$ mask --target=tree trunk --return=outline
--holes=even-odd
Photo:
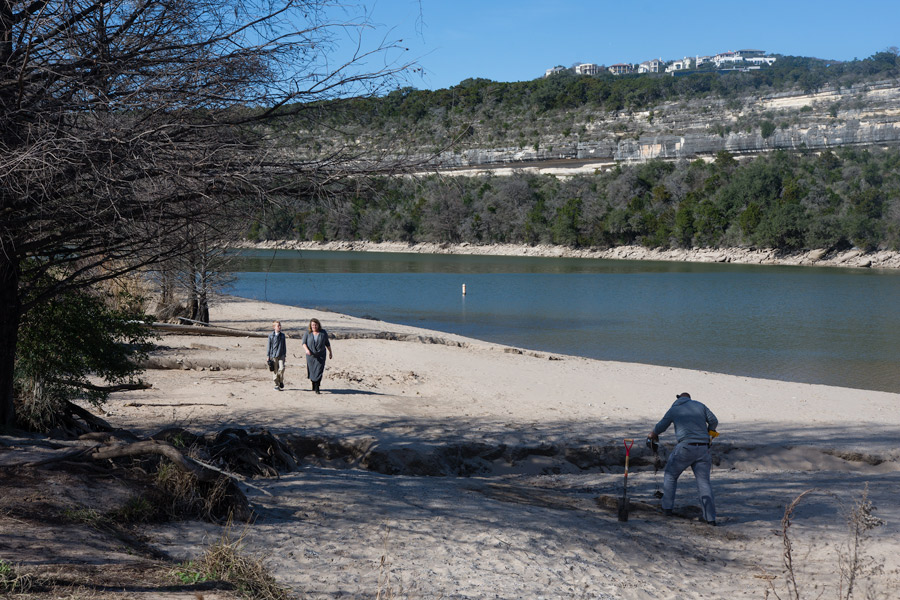
[[[167,307],[175,301],[174,293],[173,289],[174,285],[171,274],[170,274],[168,265],[164,265],[160,270],[159,282],[160,288],[160,295],[159,306]]]
[[[194,321],[200,321],[199,308],[199,302],[197,296],[193,295],[190,301],[190,319]]]
[[[207,295],[205,289],[200,294],[198,301],[198,315],[197,320],[205,323],[209,323],[209,308]]]
[[[4,252],[0,252],[0,428],[11,428],[16,426],[16,416],[14,400],[14,376],[18,329],[21,316],[21,306],[18,290],[19,281],[18,266]]]
[[[18,295],[18,260],[12,253],[17,251],[12,241],[3,236],[0,240],[0,429],[15,426],[16,418],[13,394],[15,357],[18,328],[21,310]],[[0,81],[7,82],[15,75],[11,62],[14,36],[13,25],[13,6],[11,2],[0,2]],[[5,117],[0,120],[0,147],[11,149],[16,147],[18,132]],[[0,185],[0,232],[8,232],[7,212],[6,208],[13,205],[12,192],[4,185]],[[11,110],[15,103],[15,89],[11,86],[0,86],[0,111]]]

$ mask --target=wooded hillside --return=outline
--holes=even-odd
[[[300,152],[325,152],[330,144],[381,144],[393,135],[413,142],[405,151],[421,155],[470,148],[469,157],[509,147],[539,157],[553,157],[568,139],[579,152],[602,145],[604,138],[622,146],[655,135],[652,140],[701,130],[706,137],[730,139],[739,131],[757,144],[740,152],[719,151],[667,160],[621,161],[613,168],[567,178],[521,171],[505,177],[485,173],[464,177],[441,174],[378,180],[345,193],[287,199],[281,210],[262,216],[246,231],[250,240],[271,239],[556,244],[579,247],[642,244],[649,247],[758,246],[783,249],[900,248],[900,154],[888,132],[894,131],[900,63],[895,49],[843,64],[802,57],[782,57],[772,66],[749,72],[700,72],[689,75],[575,76],[566,74],[513,84],[471,79],[444,91],[401,89],[380,98],[349,100],[328,107],[330,130],[308,130],[309,142]],[[814,93],[827,87],[839,100],[796,105],[778,100],[784,92]],[[826,148],[808,148],[796,137],[818,129],[825,132]],[[843,145],[840,136],[866,127],[868,132]],[[788,151],[770,142],[777,138],[792,147]]]
[[[846,148],[819,154],[779,152],[740,161],[723,151],[711,163],[702,160],[671,162],[656,160],[634,165],[620,165],[606,172],[563,178],[519,172],[509,176],[450,177],[437,175],[414,178],[382,178],[361,192],[325,200],[313,197],[299,198],[289,206],[252,224],[247,236],[251,239],[350,240],[425,242],[516,243],[527,244],[548,243],[578,247],[640,244],[651,247],[733,247],[749,245],[783,249],[900,248],[900,150]]]

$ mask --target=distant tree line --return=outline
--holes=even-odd
[[[594,76],[581,76],[568,72],[524,82],[497,82],[485,79],[468,79],[453,87],[432,91],[406,87],[377,98],[344,100],[347,109],[344,114],[363,121],[400,119],[415,122],[435,114],[480,112],[485,109],[534,110],[541,112],[576,109],[585,106],[611,111],[645,109],[665,101],[679,101],[708,96],[729,98],[759,91],[768,93],[791,89],[813,92],[826,85],[845,87],[864,81],[897,78],[900,74],[900,62],[896,48],[891,48],[864,59],[845,62],[840,62],[804,57],[782,56],[773,65],[747,72],[736,71],[725,73],[709,68],[678,76],[667,74],[640,74],[617,76],[607,73]]]
[[[296,198],[252,221],[247,232],[248,239],[353,240],[489,244],[493,243],[554,244],[575,247],[608,247],[633,244],[662,248],[757,246],[789,250],[828,248],[900,249],[900,149],[880,149],[845,148],[819,153],[777,152],[742,161],[722,151],[714,159],[672,162],[656,160],[587,175],[560,177],[519,172],[509,176],[432,176],[375,179],[369,187],[338,195]]]

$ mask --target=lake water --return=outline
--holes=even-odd
[[[518,257],[501,257],[278,250],[243,252],[234,267],[236,279],[228,291],[234,295],[284,304],[317,308],[453,333],[517,347],[603,359],[671,366],[758,377],[900,392],[900,273],[878,270]]]

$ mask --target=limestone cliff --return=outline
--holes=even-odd
[[[579,110],[566,116],[570,121],[561,132],[559,115],[545,116],[534,120],[528,135],[519,134],[519,145],[493,145],[474,127],[472,136],[454,150],[441,153],[436,163],[443,167],[460,167],[551,160],[641,161],[656,158],[674,159],[710,156],[724,150],[737,155],[754,154],[780,149],[807,149],[815,151],[844,146],[890,145],[900,142],[900,82],[892,80],[868,83],[841,89],[827,89],[811,94],[791,92],[768,96],[751,96],[735,99],[710,98],[659,105],[648,111],[608,113],[601,111]]]

